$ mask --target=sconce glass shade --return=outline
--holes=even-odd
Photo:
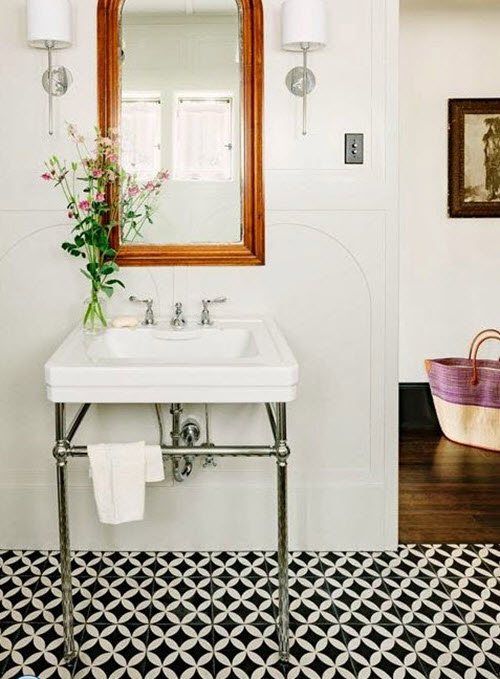
[[[290,51],[303,51],[303,45],[307,43],[309,51],[320,49],[327,45],[327,27],[326,8],[324,0],[285,0],[282,5],[282,49]]]
[[[58,49],[70,47],[72,42],[71,23],[71,6],[69,0],[27,0],[27,27],[28,43],[31,47],[47,49],[47,43],[50,43],[54,49]]]

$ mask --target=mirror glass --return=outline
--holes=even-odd
[[[238,0],[124,0],[121,21],[121,108],[122,166],[129,172],[136,174],[140,182],[148,183],[161,169],[169,170],[170,178],[162,190],[152,225],[145,227],[142,242],[157,244],[241,243],[242,239],[241,158],[241,127],[240,26]]]

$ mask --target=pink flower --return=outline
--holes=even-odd
[[[82,144],[85,142],[85,138],[83,135],[79,134],[79,132],[76,126],[70,123],[67,127],[68,135],[73,138],[74,142],[77,144]]]
[[[139,187],[137,186],[131,186],[128,190],[128,195],[131,197],[139,195],[140,191]]]
[[[151,181],[150,181],[145,185],[145,189],[149,191],[151,191],[155,189],[155,184]]]
[[[110,146],[113,144],[112,140],[108,137],[103,137],[98,141],[104,146]]]
[[[101,178],[103,175],[104,174],[102,170],[96,169],[92,171],[92,176],[95,178]]]
[[[100,192],[96,194],[95,199],[96,202],[104,202],[105,198],[105,194],[101,192]]]
[[[79,204],[79,208],[84,211],[88,211],[90,208],[90,204],[88,200],[82,200]]]
[[[52,179],[52,175],[48,172],[46,172],[41,175],[41,179],[42,179],[45,181],[49,181]]]
[[[158,173],[158,178],[161,180],[165,181],[169,179],[169,171],[165,170],[163,170]]]
[[[108,177],[109,181],[113,182],[117,179],[117,175],[112,171],[109,171],[108,173]]]
[[[110,163],[115,163],[117,162],[118,158],[117,154],[113,153],[110,153],[107,158]]]

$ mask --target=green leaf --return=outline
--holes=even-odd
[[[113,287],[106,285],[101,287],[102,291],[106,294],[108,298],[112,297],[114,291]]]
[[[99,231],[96,230],[96,243],[100,250],[103,252],[107,251],[109,248],[109,242],[108,237],[106,232],[101,229],[97,230]]]
[[[111,280],[107,281],[107,284],[111,286],[112,285],[118,285],[124,288],[126,287],[124,283],[120,280],[116,279]]]

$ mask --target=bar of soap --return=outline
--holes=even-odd
[[[133,328],[137,327],[139,323],[138,319],[132,316],[122,316],[114,319],[113,318],[112,325],[115,328]]]

